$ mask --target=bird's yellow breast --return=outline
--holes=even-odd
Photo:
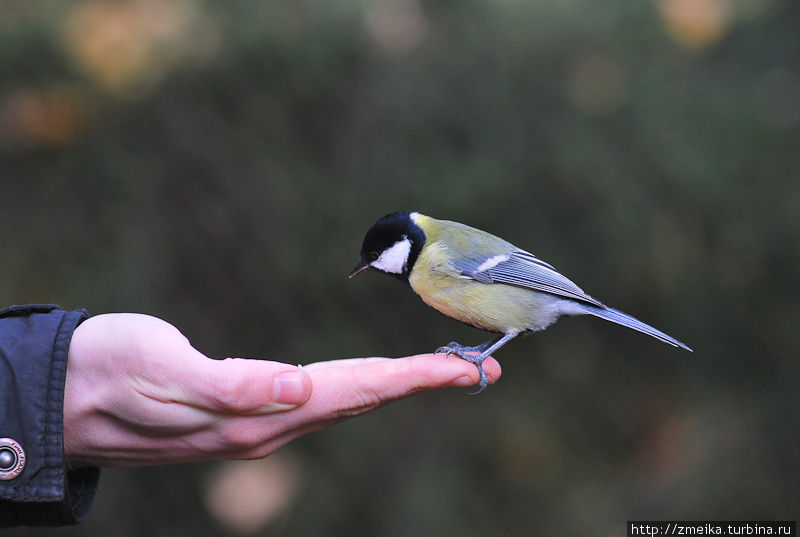
[[[539,322],[544,298],[541,293],[531,290],[503,284],[483,283],[461,276],[459,271],[453,267],[452,254],[444,244],[438,241],[427,243],[420,255],[409,276],[409,282],[412,288],[426,304],[449,316],[478,328],[494,332],[523,331],[531,328]],[[546,324],[553,321],[547,319]]]

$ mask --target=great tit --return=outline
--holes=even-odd
[[[444,314],[480,329],[501,335],[477,346],[465,346],[453,341],[437,349],[436,353],[454,354],[476,365],[480,376],[478,394],[486,388],[488,381],[481,362],[520,333],[543,330],[563,315],[577,315],[590,314],[642,332],[671,345],[691,351],[685,344],[629,315],[607,306],[587,294],[548,263],[496,236],[460,223],[432,218],[416,212],[403,211],[386,215],[371,227],[364,238],[359,261],[350,274],[350,279],[368,269],[374,269],[407,282],[425,303]]]

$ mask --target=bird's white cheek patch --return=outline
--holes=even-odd
[[[384,272],[398,274],[402,274],[404,269],[407,264],[411,249],[411,242],[406,236],[404,238],[385,250],[383,252],[377,260],[371,263],[373,267]]]
[[[496,255],[487,259],[477,268],[477,272],[482,272],[490,269],[496,266],[501,263],[509,260],[510,256],[508,255]]]

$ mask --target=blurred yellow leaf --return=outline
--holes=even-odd
[[[711,45],[722,37],[727,29],[730,18],[730,5],[724,0],[659,0],[657,4],[662,18],[668,30],[676,41],[687,48],[698,49]]]
[[[107,90],[119,93],[127,93],[149,87],[163,76],[166,71],[187,57],[208,48],[214,48],[215,32],[208,25],[210,18],[202,20],[202,31],[197,28],[201,18],[198,6],[190,0],[157,1],[153,0],[88,0],[75,5],[66,17],[63,34],[68,50],[74,59],[96,84]]]

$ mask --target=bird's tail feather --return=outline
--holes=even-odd
[[[581,304],[585,312],[604,319],[636,330],[649,335],[671,345],[682,348],[691,352],[693,350],[681,342],[649,325],[648,325],[629,315],[615,309],[607,307],[598,307],[587,304]]]

